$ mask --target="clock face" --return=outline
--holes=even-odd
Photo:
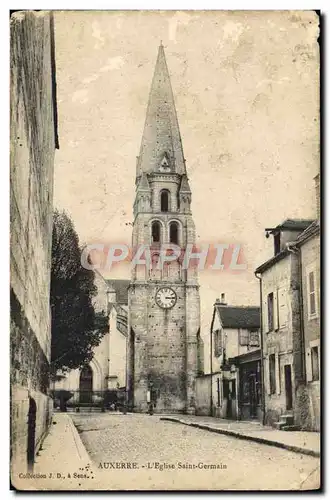
[[[158,290],[155,297],[156,302],[158,306],[165,309],[169,309],[173,307],[176,304],[177,298],[176,294],[174,290],[168,287],[163,287]]]

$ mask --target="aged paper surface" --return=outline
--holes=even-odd
[[[319,17],[312,11],[17,11],[11,17],[11,479],[13,487],[24,490],[304,490],[320,488],[320,406],[319,149]],[[74,310],[75,291],[68,300],[69,280],[55,293],[53,272],[55,240],[60,246],[66,235],[52,231],[61,217],[52,216],[55,209],[68,215],[79,239],[82,268],[93,274],[96,291],[92,302],[95,312],[106,315],[107,328],[90,358],[75,365],[67,351],[57,340],[56,314],[62,315],[63,293]],[[82,356],[77,347],[87,329],[82,319],[81,332],[71,344],[72,358]],[[199,266],[191,264],[186,254],[200,251]],[[142,244],[141,262],[131,263]],[[162,254],[163,245],[175,245],[168,254]]]

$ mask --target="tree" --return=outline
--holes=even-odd
[[[56,210],[53,219],[53,229],[51,275],[51,291],[50,295],[52,336],[51,345],[51,377],[56,379],[56,372],[60,369],[64,372],[68,370],[78,368],[91,361],[93,354],[93,348],[97,346],[108,329],[108,320],[104,312],[97,314],[92,303],[97,291],[94,281],[94,273],[81,265],[80,259],[82,250],[79,245],[79,239],[71,220],[67,214]]]

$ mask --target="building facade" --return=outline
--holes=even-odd
[[[262,389],[260,351],[260,308],[252,306],[231,306],[226,303],[224,294],[222,294],[221,302],[218,298],[214,306],[210,332],[211,358],[210,362],[211,368],[211,377],[206,376],[198,378],[197,387],[198,393],[202,394],[198,386],[206,383],[203,379],[207,377],[210,385],[209,414],[222,418],[244,420],[261,418],[261,399]],[[206,410],[205,402],[201,405],[201,401],[197,397],[197,413],[204,414]]]
[[[10,253],[10,295],[11,317],[10,321],[11,441],[11,453],[12,471],[24,472],[26,467],[33,467],[34,458],[51,420],[52,402],[49,396],[49,369],[51,342],[49,297],[50,289],[54,154],[58,146],[53,23],[50,13],[44,12],[16,12],[12,14],[10,24],[10,79],[11,83],[10,114],[10,132],[11,136],[10,157],[10,218],[11,230]]]
[[[127,333],[127,312],[129,280],[116,280],[104,279],[99,272],[95,270],[95,284],[98,290],[93,303],[96,312],[102,312],[108,314],[109,330],[103,337],[99,345],[95,347],[92,360],[89,364],[80,369],[71,370],[54,384],[55,393],[59,399],[60,391],[69,391],[72,395],[67,401],[67,406],[101,406],[109,400],[108,391],[125,390],[126,382],[126,355]]]
[[[297,238],[296,245],[300,260],[301,277],[302,295],[301,293],[302,309],[303,340],[305,352],[305,370],[307,393],[307,401],[308,411],[306,414],[304,425],[312,430],[320,431],[321,407],[320,375],[321,373],[321,349],[320,326],[321,322],[320,277],[320,224],[318,218]]]
[[[310,405],[309,401],[312,396],[312,388],[309,396],[306,385],[306,368],[310,359],[306,350],[306,324],[308,329],[309,350],[319,344],[319,328],[317,312],[317,288],[319,284],[316,277],[319,267],[317,263],[319,248],[315,239],[303,237],[315,223],[310,220],[292,220],[288,219],[276,227],[265,230],[274,237],[274,256],[255,270],[260,280],[262,306],[262,339],[263,351],[262,355],[265,389],[264,397],[265,423],[282,428],[291,428],[295,426],[302,428],[312,428],[310,416]],[[313,314],[304,322],[305,309],[304,303],[308,304],[308,300],[315,300]],[[310,241],[310,248],[306,241]],[[302,250],[298,248],[298,241]]]
[[[151,265],[138,265],[133,268],[129,291],[128,346],[128,367],[127,388],[129,405],[136,411],[146,412],[151,399],[155,412],[194,412],[195,380],[198,369],[198,339],[200,335],[200,315],[199,292],[196,268],[184,269],[180,256],[167,265],[158,265],[161,259],[160,250],[163,244],[177,245],[182,250],[195,243],[195,229],[190,207],[191,195],[170,79],[165,59],[164,48],[160,46],[150,94],[140,153],[137,159],[136,184],[132,246],[136,250],[143,244],[151,251]]]

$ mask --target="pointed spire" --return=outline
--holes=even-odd
[[[148,180],[147,176],[143,171],[137,188],[138,191],[149,191],[150,189],[149,181]]]
[[[181,175],[185,173],[185,166],[180,133],[170,79],[165,57],[164,48],[161,41],[159,48],[157,60],[150,92],[146,118],[145,122],[140,151],[137,164],[137,176],[139,177],[143,172],[147,173],[161,171],[159,169],[164,158],[168,161],[167,171],[175,172]]]
[[[186,174],[182,175],[182,178],[179,192],[182,193],[191,193],[191,190],[189,185],[188,178]]]

